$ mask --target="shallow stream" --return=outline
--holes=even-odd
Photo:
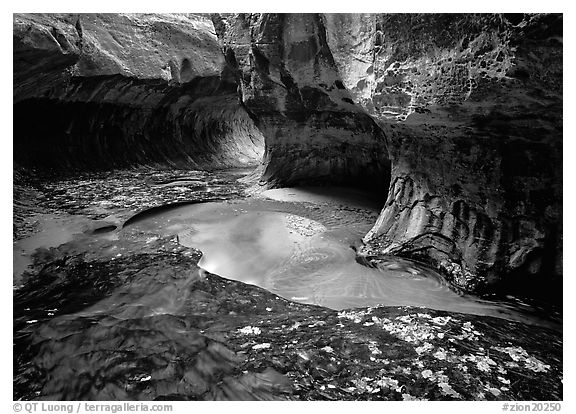
[[[509,326],[505,319],[562,330],[560,322],[520,301],[490,301],[453,292],[438,273],[418,263],[393,257],[373,269],[357,263],[354,249],[378,217],[381,202],[355,190],[336,188],[273,189],[246,197],[236,179],[247,172],[120,171],[101,176],[47,182],[20,204],[20,220],[13,245],[14,265],[14,398],[62,400],[183,398],[188,399],[252,399],[277,397],[287,380],[281,373],[302,371],[299,381],[309,377],[310,366],[298,368],[312,350],[329,349],[347,335],[357,335],[353,355],[343,351],[342,369],[357,369],[357,359],[373,342],[364,335],[373,328],[380,342],[382,331],[368,325],[340,325],[344,319],[330,310],[381,305],[408,305],[429,308],[415,311],[416,315],[445,310],[476,315],[488,315],[504,319],[486,319],[498,334],[491,342],[507,341]],[[414,351],[410,342],[396,341],[385,349],[395,360]],[[277,347],[283,350],[263,366],[253,366],[254,355]],[[531,333],[535,326],[516,325],[525,331],[522,344],[540,343]],[[381,308],[384,315],[413,312],[405,308]],[[317,355],[314,362],[325,376],[326,361]],[[446,329],[446,335],[458,335],[461,328]],[[334,379],[345,371],[334,371]],[[352,383],[343,378],[344,388]],[[473,321],[481,326],[483,317]],[[366,367],[374,367],[373,357]],[[452,315],[455,322],[464,317]],[[404,346],[399,355],[396,346]],[[254,289],[251,284],[267,289]]]
[[[472,296],[458,294],[449,288],[441,275],[421,264],[400,258],[390,258],[376,269],[356,263],[354,247],[366,233],[373,222],[370,212],[377,213],[377,204],[361,193],[340,189],[321,189],[307,188],[270,190],[263,193],[263,197],[233,202],[217,202],[183,205],[145,212],[130,219],[120,234],[141,233],[163,236],[177,235],[179,244],[201,250],[204,254],[198,265],[207,271],[231,279],[258,286],[290,300],[337,309],[382,305],[391,306],[416,306],[448,311],[491,316],[537,324],[547,324],[534,314],[529,307],[516,304],[483,300]],[[302,203],[309,208],[301,209]]]

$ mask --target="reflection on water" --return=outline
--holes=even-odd
[[[37,214],[35,217],[37,222],[41,223],[41,231],[27,237],[14,242],[13,247],[13,284],[16,286],[20,285],[22,275],[32,263],[32,259],[30,253],[40,248],[47,248],[54,247],[72,240],[75,233],[81,233],[86,230],[85,220],[77,216],[67,215]]]
[[[339,309],[375,305],[411,305],[506,318],[550,326],[549,322],[537,319],[529,308],[457,295],[446,286],[438,274],[418,264],[393,257],[376,269],[358,265],[350,245],[356,244],[372,225],[378,209],[355,195],[350,199],[294,189],[267,193],[280,201],[251,199],[239,202],[182,204],[170,207],[150,209],[132,217],[117,232],[112,221],[86,222],[80,218],[47,216],[43,231],[14,244],[15,278],[27,268],[28,262],[17,263],[17,257],[27,250],[67,243],[43,255],[24,284],[14,291],[14,395],[16,399],[78,400],[138,400],[159,398],[224,399],[281,399],[281,393],[291,389],[289,378],[281,373],[292,370],[293,362],[273,359],[280,367],[262,369],[245,360],[246,354],[236,351],[251,343],[241,335],[230,342],[229,333],[263,318],[273,306],[274,329],[292,324],[294,303],[264,298],[265,292],[206,275],[195,266],[198,254],[181,245],[203,250],[200,266],[213,273],[259,286],[291,300]],[[301,329],[297,332],[306,347],[316,343],[317,331]],[[337,328],[319,339],[329,341],[341,333]],[[239,376],[238,367],[247,362],[252,368]],[[298,311],[306,319],[310,308]],[[315,310],[315,318],[322,317],[322,309]],[[346,368],[352,359],[346,356]]]
[[[362,224],[342,222],[325,226],[319,222],[286,212],[276,211],[264,202],[245,203],[210,203],[182,206],[131,222],[125,231],[140,231],[157,233],[162,235],[177,234],[181,245],[200,249],[204,254],[199,265],[206,270],[224,277],[259,286],[288,299],[304,303],[320,305],[336,309],[381,305],[400,306],[421,306],[441,310],[500,317],[508,319],[536,323],[541,322],[526,309],[508,304],[487,301],[457,294],[446,285],[440,275],[430,269],[413,262],[393,257],[377,269],[365,267],[355,262],[355,253],[349,246],[358,241],[367,231],[370,223]]]
[[[296,188],[280,188],[267,190],[262,193],[263,196],[274,200],[290,202],[307,202],[317,204],[321,204],[344,205],[350,207],[356,207],[374,210],[379,210],[385,200],[382,200],[372,194],[368,194],[364,191],[341,187],[310,187],[305,186]]]

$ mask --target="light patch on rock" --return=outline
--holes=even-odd
[[[461,332],[459,335],[455,336],[456,339],[463,340],[478,340],[479,337],[484,335],[482,333],[474,329],[474,325],[470,322],[465,322],[462,326]]]
[[[238,332],[244,335],[258,335],[261,333],[261,329],[257,327],[248,326],[238,329]]]
[[[434,348],[433,345],[427,342],[420,346],[415,348],[415,351],[420,355],[424,353],[428,353],[429,352]]]
[[[401,385],[400,387],[398,381],[389,377],[383,377],[375,383],[379,386],[384,387],[395,390],[395,391],[400,392],[401,390]]]
[[[271,347],[271,344],[269,343],[260,343],[262,344],[257,344],[252,347],[252,349],[257,350],[263,349],[267,349]]]
[[[428,401],[428,399],[423,398],[419,398],[415,396],[413,396],[407,393],[403,393],[402,395],[403,401]]]
[[[369,349],[371,352],[371,354],[376,355],[382,354],[382,351],[377,347],[377,343],[374,341],[369,341],[369,342],[367,345]]]
[[[447,359],[447,355],[445,350],[442,348],[440,348],[433,354],[434,358],[441,360],[445,360]]]
[[[374,393],[380,391],[380,388],[374,387],[368,383],[373,382],[373,378],[363,377],[359,379],[355,379],[351,381],[354,385],[356,388],[353,390],[358,393],[364,393],[366,392],[370,393]]]
[[[343,318],[351,320],[356,323],[360,323],[365,316],[371,313],[371,308],[368,308],[364,311],[341,311],[337,314],[338,318]]]
[[[476,365],[478,369],[479,370],[485,372],[490,372],[491,370],[490,366],[486,363],[488,362],[481,360],[483,361],[478,361]]]
[[[438,386],[441,390],[441,392],[445,395],[451,396],[455,398],[462,398],[462,396],[457,392],[446,382],[440,382],[439,381]]]
[[[290,331],[295,330],[299,328],[301,325],[301,323],[297,321],[294,324],[287,329]]]
[[[418,343],[428,340],[434,339],[436,336],[434,329],[427,324],[419,321],[416,315],[406,315],[395,318],[395,322],[385,318],[379,318],[375,316],[372,316],[372,321],[378,326],[398,338],[407,342]]]
[[[427,369],[427,370],[422,371],[421,374],[423,378],[428,379],[426,378],[431,378],[433,376],[433,372],[432,371]]]
[[[491,347],[500,352],[508,354],[514,362],[516,367],[519,366],[518,363],[523,363],[525,368],[530,370],[534,372],[546,372],[550,369],[550,365],[545,364],[541,361],[534,357],[529,355],[522,347]],[[510,361],[505,364],[510,367],[514,367]]]
[[[450,316],[443,317],[439,316],[440,317],[436,317],[432,318],[432,322],[438,325],[444,326],[445,325],[452,319]]]
[[[498,397],[502,394],[500,390],[496,388],[489,388],[488,391],[489,392],[496,397]]]

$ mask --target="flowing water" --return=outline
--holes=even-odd
[[[521,304],[490,301],[454,293],[437,272],[415,262],[391,257],[376,269],[357,264],[353,246],[358,244],[377,218],[381,203],[360,192],[334,188],[275,189],[244,199],[236,195],[232,179],[211,180],[186,175],[177,179],[147,180],[123,178],[89,181],[90,192],[79,189],[55,205],[78,199],[75,213],[108,207],[114,200],[126,209],[106,208],[104,220],[64,212],[34,215],[40,231],[14,242],[14,398],[59,400],[183,398],[265,398],[278,393],[269,387],[282,385],[286,379],[274,370],[247,374],[238,380],[236,369],[243,355],[227,349],[224,334],[263,318],[273,306],[282,328],[284,312],[292,312],[294,303],[260,298],[260,293],[243,285],[228,289],[219,278],[205,278],[194,264],[199,254],[188,247],[203,251],[199,265],[209,273],[259,286],[291,301],[339,309],[380,305],[408,305],[522,321],[529,324],[554,327],[554,323]],[[116,198],[108,200],[111,189],[103,184],[111,182],[119,189]],[[132,216],[134,205],[151,206]],[[233,397],[218,394],[221,384]],[[202,202],[210,196],[220,201]],[[81,196],[92,196],[87,202]]]
[[[204,254],[199,264],[203,269],[227,278],[259,286],[285,298],[303,303],[319,305],[335,309],[381,305],[400,306],[420,306],[434,309],[498,317],[532,323],[543,323],[529,308],[502,302],[494,302],[459,294],[450,289],[438,273],[418,263],[398,258],[391,258],[376,269],[357,264],[353,247],[369,229],[372,222],[368,220],[358,220],[357,208],[373,208],[372,201],[357,194],[349,194],[346,199],[336,197],[325,190],[318,192],[312,189],[296,190],[270,190],[263,195],[282,201],[250,200],[239,202],[207,203],[179,206],[135,217],[128,222],[123,231],[151,233],[163,236],[177,235],[180,244],[201,250]],[[317,220],[294,213],[293,201],[321,203],[326,208],[331,202],[342,201],[354,211],[337,217],[316,212]]]

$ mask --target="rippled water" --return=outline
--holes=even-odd
[[[206,203],[182,206],[133,219],[124,231],[147,232],[162,235],[176,234],[180,244],[200,249],[204,254],[199,265],[206,270],[224,277],[259,286],[288,299],[304,303],[320,305],[336,309],[382,305],[424,306],[434,309],[500,317],[507,319],[538,323],[538,318],[530,314],[530,310],[506,303],[493,302],[457,294],[448,287],[438,273],[419,264],[398,258],[391,258],[377,269],[362,266],[355,261],[355,252],[350,246],[359,241],[370,227],[370,222],[359,223],[343,220],[314,220],[282,210],[277,203],[263,201],[233,203]],[[290,210],[289,205],[284,204],[284,210]]]
[[[378,214],[378,203],[358,193],[335,189],[280,189],[263,192],[268,199],[254,198],[230,202],[185,203],[188,199],[200,201],[202,197],[171,197],[182,204],[166,206],[142,196],[137,203],[154,206],[132,217],[119,229],[115,228],[123,219],[94,221],[75,215],[38,215],[41,231],[14,243],[14,398],[60,400],[185,398],[190,399],[264,399],[278,396],[288,379],[270,367],[238,375],[238,366],[244,363],[243,354],[232,350],[243,346],[245,338],[229,347],[226,333],[259,320],[274,306],[276,325],[292,324],[290,310],[298,306],[278,299],[263,299],[264,292],[208,276],[196,268],[197,253],[181,245],[197,248],[204,252],[199,266],[223,277],[257,285],[293,301],[339,309],[375,305],[413,305],[451,311],[494,316],[548,326],[549,322],[538,318],[530,308],[459,295],[450,290],[436,272],[413,262],[392,257],[375,270],[358,264],[352,248],[370,228]],[[27,268],[32,274],[21,276]],[[179,187],[167,186],[166,191]],[[318,335],[311,331],[304,335]]]
[[[20,285],[22,273],[32,264],[32,258],[30,253],[39,248],[48,248],[57,246],[73,239],[74,234],[86,231],[86,226],[82,218],[74,216],[68,216],[64,217],[48,214],[38,214],[37,219],[43,226],[42,231],[31,236],[14,242],[13,247],[13,285]]]

